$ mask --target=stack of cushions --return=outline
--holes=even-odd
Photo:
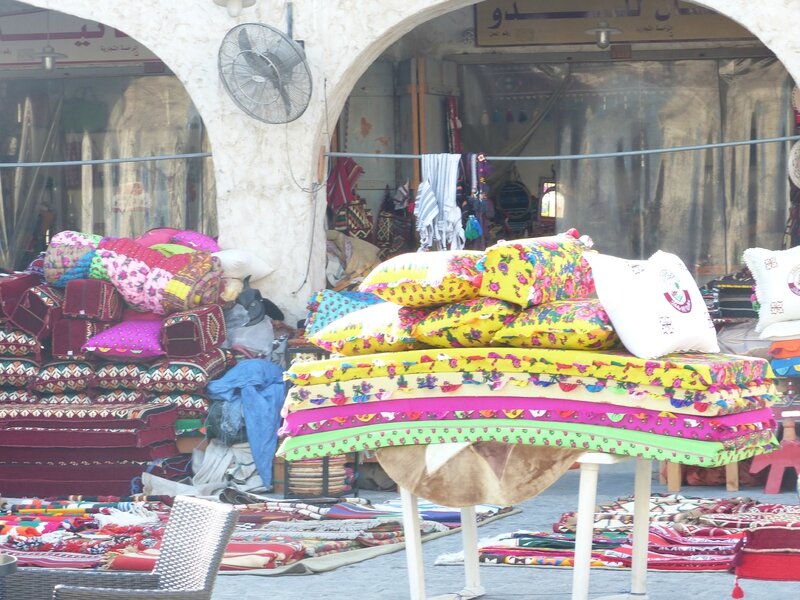
[[[88,402],[63,403],[7,404],[0,406],[0,424],[3,461],[0,465],[0,475],[5,495],[57,495],[66,493],[117,494],[131,489],[131,481],[148,468],[149,462],[177,457],[174,428],[177,411],[172,406],[146,403],[101,405]]]
[[[37,401],[38,395],[28,390],[27,385],[36,375],[41,365],[44,346],[37,336],[11,323],[9,319],[21,297],[31,288],[39,284],[41,280],[35,275],[24,273],[0,273],[0,314],[2,314],[0,326],[0,403]]]
[[[436,252],[396,257],[377,267],[363,282],[361,290],[402,306],[365,318],[370,306],[327,325],[308,339],[346,356],[293,365],[286,374],[289,383],[281,450],[288,460],[308,459],[382,447],[450,443],[496,442],[594,450],[702,466],[725,464],[774,449],[776,425],[769,407],[776,393],[769,364],[763,359],[720,355],[714,328],[696,284],[680,258],[662,251],[643,261],[625,260],[591,251],[591,241],[572,231],[557,236],[499,243],[482,253]],[[369,355],[379,332],[401,330],[404,347]]]
[[[234,356],[221,348],[227,334],[219,298],[222,273],[211,251],[220,251],[213,239],[198,233],[171,230],[168,239],[153,231],[144,237],[147,243],[68,232],[56,234],[43,259],[45,283],[37,274],[17,273],[0,276],[0,307],[5,323],[0,334],[0,469],[4,495],[125,494],[132,492],[132,480],[156,463],[187,462],[176,444],[176,432],[197,436],[207,411],[205,386],[235,364]]]

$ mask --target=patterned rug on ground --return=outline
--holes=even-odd
[[[152,569],[158,556],[158,549],[173,498],[166,496],[135,496],[131,497],[74,497],[59,499],[3,499],[0,508],[0,553],[16,556],[20,566],[26,566],[145,571]],[[317,503],[288,500],[272,500],[242,505],[239,522],[223,559],[221,571],[250,573],[267,570],[289,570],[294,573],[330,570],[350,561],[329,560],[320,569],[286,568],[306,560],[357,551],[358,561],[383,552],[368,552],[379,547],[402,549],[404,540],[399,499],[380,504],[372,504],[362,498],[349,498]],[[459,510],[431,504],[421,500],[419,504],[420,526],[423,541],[459,530]],[[476,507],[479,520],[484,522],[514,513],[512,508],[490,505]]]
[[[800,523],[800,506],[763,503],[749,498],[711,499],[669,495],[652,495],[650,505],[650,521],[648,556],[648,569],[659,571],[729,571],[733,568],[747,532],[773,524]],[[572,567],[575,542],[576,514],[568,511],[554,524],[552,531],[518,531],[504,534],[479,542],[479,560],[481,564],[496,566]],[[597,507],[594,519],[595,523],[591,564],[593,568],[630,569],[632,549],[633,497],[626,497]],[[463,565],[463,552],[439,555],[436,565]]]

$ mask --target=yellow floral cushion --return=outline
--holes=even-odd
[[[591,296],[594,290],[594,283],[588,263],[581,257],[590,246],[574,229],[562,234],[549,237],[502,241],[487,249],[480,295],[502,299],[524,307],[560,300],[584,298]]]
[[[360,291],[372,293],[387,301],[404,306],[415,307],[427,307],[462,301],[477,297],[481,283],[481,273],[476,264],[484,257],[482,252],[461,250],[463,251],[440,251],[409,253],[398,255],[380,264],[367,275],[360,287]]]
[[[414,337],[419,341],[434,347],[481,347],[489,345],[495,333],[516,315],[518,308],[507,302],[493,298],[480,297],[463,302],[445,305],[431,310],[425,318],[418,322],[414,328]]]
[[[495,334],[492,344],[517,347],[583,350],[608,350],[617,344],[618,338],[607,314],[598,300],[590,300],[558,301],[540,305],[525,309],[510,323]]]
[[[307,338],[309,342],[327,351],[352,356],[384,352],[395,352],[413,349],[418,347],[412,335],[413,326],[426,313],[410,309],[386,302],[382,302],[347,314],[332,322]]]

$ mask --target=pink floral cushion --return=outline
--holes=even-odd
[[[205,234],[196,231],[186,230],[177,233],[169,240],[173,243],[180,244],[198,250],[204,250],[212,253],[220,251],[220,248],[215,240],[211,237]]]
[[[164,351],[160,343],[160,333],[162,324],[160,320],[146,320],[124,321],[90,338],[83,346],[83,352],[90,351],[101,357],[108,359],[120,358],[127,360],[148,359],[164,355]]]

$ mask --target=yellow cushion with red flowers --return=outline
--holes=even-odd
[[[483,347],[489,345],[496,332],[504,327],[517,313],[519,308],[505,301],[493,298],[480,297],[458,303],[448,304],[431,310],[426,317],[414,327],[414,337],[420,342],[436,347]]]
[[[401,254],[381,263],[368,274],[360,285],[360,291],[372,293],[385,300],[399,305],[411,307],[427,307],[463,301],[479,296],[482,274],[477,265],[485,254],[477,251],[459,250],[461,251],[433,251]]]
[[[524,309],[506,326],[497,331],[493,339],[494,345],[530,348],[545,348],[583,350],[603,350],[612,348],[617,344],[618,338],[607,314],[597,299],[560,301],[544,304]]]
[[[582,255],[591,248],[591,240],[586,237],[579,237],[578,232],[572,229],[565,233],[548,237],[501,241],[486,249],[486,258],[483,264],[484,271],[480,292],[481,296],[495,297],[525,307],[556,301],[591,297],[595,289],[591,271]]]
[[[419,347],[412,333],[415,323],[427,313],[418,309],[411,309],[387,302],[375,304],[343,316],[327,325],[307,338],[309,342],[329,352],[352,356],[384,352],[394,352],[408,350]]]

